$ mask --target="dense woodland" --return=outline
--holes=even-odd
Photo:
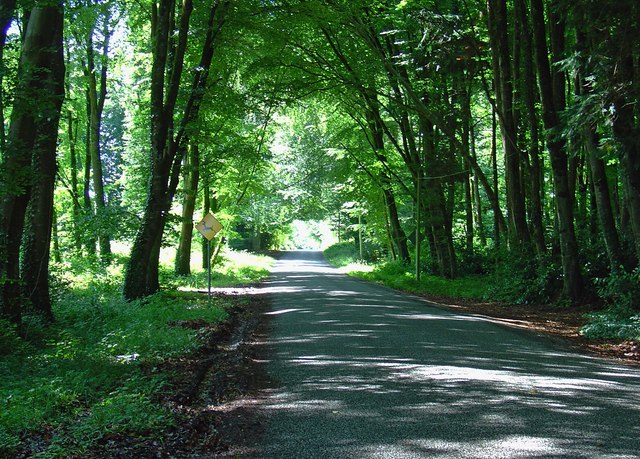
[[[53,2],[3,0],[0,9],[1,106],[0,259],[0,314],[19,325],[24,315],[35,313],[53,321],[51,278],[73,259],[96,260],[91,269],[104,270],[123,248],[129,255],[121,291],[128,300],[149,296],[160,290],[159,257],[162,248],[175,247],[175,273],[186,276],[200,243],[192,222],[212,210],[224,224],[226,243],[257,249],[288,247],[292,220],[330,220],[339,239],[359,243],[364,256],[411,266],[417,276],[424,272],[448,278],[493,273],[513,301],[607,302],[632,310],[639,307],[640,203],[640,4],[634,0],[489,0],[485,2],[412,0],[186,0],[180,1],[80,0]]]

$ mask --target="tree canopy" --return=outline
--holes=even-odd
[[[35,311],[52,320],[48,265],[74,257],[94,258],[105,266],[113,261],[115,245],[129,253],[123,291],[127,300],[148,296],[160,289],[159,257],[162,247],[176,247],[176,274],[189,275],[195,219],[212,210],[225,224],[224,239],[233,246],[262,250],[292,246],[291,223],[295,220],[330,221],[338,238],[366,245],[370,256],[415,266],[416,275],[426,272],[449,278],[488,272],[503,273],[504,288],[521,301],[565,300],[572,303],[609,295],[619,279],[629,279],[637,294],[640,252],[640,83],[639,6],[636,1],[489,0],[482,2],[411,0],[202,0],[131,2],[120,0],[66,2],[4,2],[0,10],[1,105],[0,250],[0,314],[18,325],[24,312]],[[639,308],[635,295],[625,304]]]

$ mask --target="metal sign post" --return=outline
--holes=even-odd
[[[207,241],[207,250],[208,264],[207,262],[208,270],[208,307],[211,307],[211,255],[210,251],[211,247],[210,241]]]
[[[208,306],[211,307],[211,265],[210,242],[223,227],[213,214],[209,212],[196,226],[196,228],[203,236],[206,240],[207,250],[208,290]]]

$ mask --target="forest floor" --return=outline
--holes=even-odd
[[[254,415],[256,407],[261,403],[264,392],[270,385],[265,369],[267,358],[266,341],[269,331],[268,312],[270,308],[268,296],[251,287],[228,289],[217,294],[231,298],[235,305],[230,312],[230,320],[210,330],[206,324],[193,321],[175,325],[199,329],[208,336],[205,345],[190,356],[168,361],[160,370],[173,375],[169,386],[157,397],[178,414],[179,422],[161,438],[151,434],[144,438],[135,438],[122,435],[105,438],[84,457],[97,458],[153,458],[176,457],[194,458],[227,457],[243,457],[249,451],[252,440],[260,436],[261,425]],[[467,314],[479,315],[506,326],[521,328],[565,339],[589,352],[629,363],[640,364],[640,343],[593,342],[585,339],[578,332],[584,320],[585,309],[559,310],[544,306],[510,306],[422,295],[428,300],[443,308]]]

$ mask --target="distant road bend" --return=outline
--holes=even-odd
[[[289,252],[278,262],[266,287],[272,298],[272,330],[268,341],[269,361],[266,368],[275,385],[261,409],[265,422],[265,433],[253,456],[273,458],[378,458],[454,457],[492,458],[505,457],[640,458],[640,368],[582,354],[567,345],[527,332],[498,325],[487,319],[444,311],[409,295],[347,277],[324,263],[320,252]]]

